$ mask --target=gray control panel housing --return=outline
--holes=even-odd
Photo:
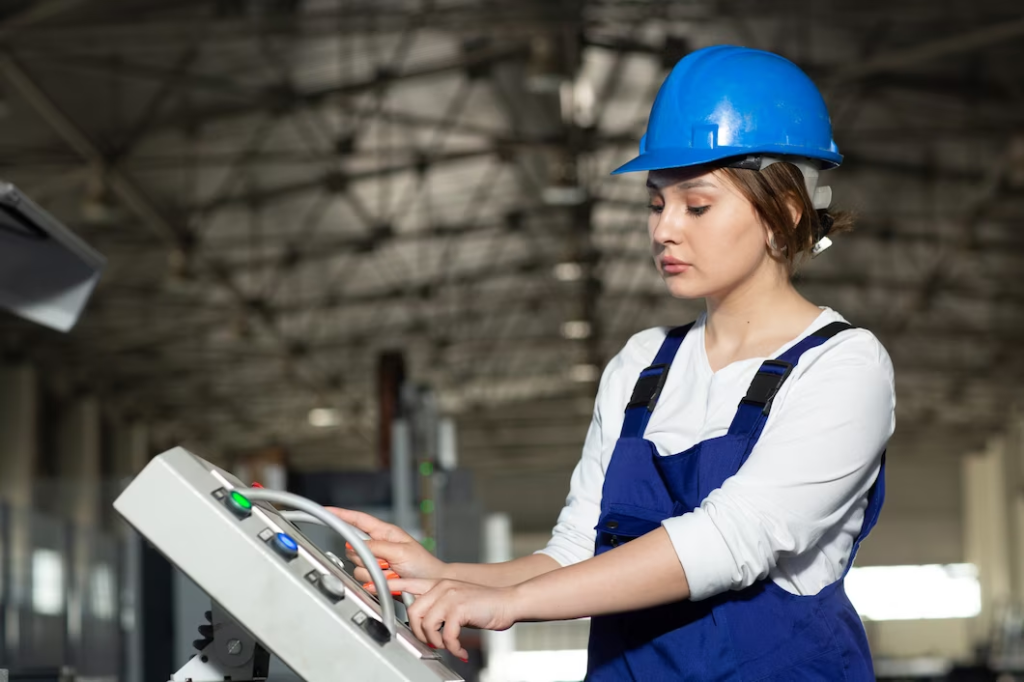
[[[420,643],[406,626],[399,622],[395,636],[387,637],[377,601],[269,504],[253,503],[250,514],[240,517],[228,503],[231,491],[248,487],[232,475],[179,447],[155,457],[113,504],[116,510],[139,532],[201,588],[257,640],[307,682],[460,682],[463,678],[443,664],[437,652]],[[293,538],[298,550],[290,559],[273,540],[281,532]]]

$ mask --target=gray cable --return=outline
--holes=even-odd
[[[292,508],[306,513],[343,537],[353,548],[362,560],[370,574],[378,595],[381,608],[382,621],[393,637],[396,632],[396,620],[395,609],[386,579],[377,562],[376,558],[365,543],[361,531],[346,523],[322,506],[306,498],[290,493],[260,488],[248,488],[237,491],[249,499],[255,501],[264,501]]]
[[[314,525],[326,526],[327,525],[318,518],[304,511],[297,511],[290,510],[279,512],[285,519],[293,523],[306,523]],[[370,536],[357,528],[348,524],[352,529],[356,533],[364,540],[371,540]]]
[[[287,520],[294,523],[307,523],[321,526],[326,525],[320,519],[302,511],[284,511],[280,514]],[[408,609],[415,601],[415,596],[407,592],[402,592],[402,598],[403,602]],[[365,540],[371,539],[370,536],[364,533],[356,527],[351,527]]]

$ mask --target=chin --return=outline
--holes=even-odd
[[[704,298],[710,293],[706,286],[702,286],[695,282],[687,281],[677,276],[664,278],[665,284],[671,296],[678,299],[699,299]]]

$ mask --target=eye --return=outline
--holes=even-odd
[[[651,213],[661,214],[664,208],[664,205],[654,203],[653,201],[648,204],[648,208]]]
[[[709,210],[710,206],[706,205],[707,206],[700,206],[696,207],[692,206],[687,206],[687,212],[695,217],[699,217],[705,214]]]

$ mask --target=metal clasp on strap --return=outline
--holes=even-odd
[[[763,362],[750,385],[745,397],[741,400],[741,404],[749,404],[762,408],[763,415],[768,415],[774,398],[793,368],[793,364],[783,361],[771,359]]]
[[[654,364],[642,371],[627,405],[626,410],[642,406],[646,406],[649,411],[653,412],[659,396],[667,378],[670,365],[666,364]]]

